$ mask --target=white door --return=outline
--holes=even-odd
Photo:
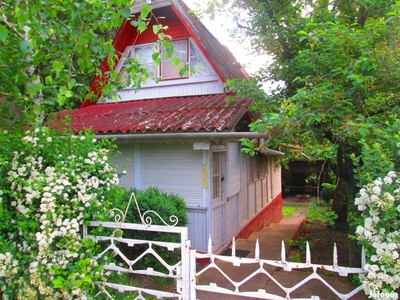
[[[227,206],[226,183],[226,152],[213,152],[212,163],[212,229],[211,227],[213,246],[213,252],[215,253],[222,249],[228,242],[227,213],[226,204]]]

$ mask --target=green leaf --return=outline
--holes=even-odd
[[[299,38],[299,42],[303,42],[301,41],[305,40],[309,38],[307,36],[303,36]]]
[[[297,109],[301,109],[303,106],[304,105],[300,102],[296,102],[295,106]]]
[[[23,54],[27,54],[29,51],[29,43],[27,41],[23,40],[19,42],[19,47],[23,53]]]
[[[156,66],[158,66],[161,62],[161,56],[159,52],[155,52],[152,54],[152,58]]]
[[[86,2],[74,2],[75,7],[79,9],[84,9],[86,6],[87,5]]]
[[[164,40],[166,35],[163,33],[159,33],[158,36],[159,40]]]
[[[161,29],[162,29],[162,25],[160,24],[156,24],[158,25],[153,25],[153,32],[154,34],[158,34]],[[163,38],[158,37],[161,39]]]
[[[182,77],[186,75],[187,71],[187,70],[186,66],[182,66],[179,71],[179,75]]]
[[[53,61],[52,66],[54,72],[56,73],[57,77],[59,77],[61,72],[64,68],[65,67],[62,61],[58,60],[54,60],[56,61]]]
[[[143,33],[147,28],[147,23],[143,22],[140,22],[137,26],[138,31],[141,33]]]
[[[121,14],[124,18],[128,18],[129,17],[131,13],[131,9],[129,8],[121,8],[120,10]]]
[[[76,85],[76,81],[77,80],[73,79],[69,81],[68,84],[68,89],[70,89],[70,90]]]
[[[69,90],[65,92],[65,96],[69,98],[72,97],[74,96],[72,95],[74,95],[72,91]]]
[[[34,113],[37,115],[39,115],[41,113],[42,109],[42,107],[40,105],[34,104],[33,109],[34,109]]]
[[[173,60],[171,60],[174,67],[177,67],[180,63],[181,62],[179,58],[175,57],[173,58],[171,59]]]
[[[59,90],[61,94],[65,95],[68,90],[66,86],[60,86]]]
[[[58,288],[63,289],[65,284],[63,283],[65,283],[65,279],[60,276],[57,277],[57,278],[53,280],[54,288]]]
[[[4,26],[0,25],[0,41],[5,42],[7,39],[9,33],[8,29]]]
[[[140,19],[144,20],[145,19],[147,18],[152,9],[148,4],[143,4],[141,10]]]
[[[45,83],[48,85],[52,85],[53,84],[53,80],[52,76],[48,75],[50,76],[46,76],[45,79]]]

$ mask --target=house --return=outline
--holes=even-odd
[[[179,51],[181,59],[191,64],[196,72],[180,77],[176,68],[171,68],[170,60],[165,60],[157,67],[147,62],[156,37],[151,30],[140,33],[126,20],[119,30],[114,41],[115,48],[123,54],[116,66],[117,71],[124,77],[124,57],[138,54],[140,64],[149,66],[155,75],[162,79],[158,82],[149,78],[138,91],[128,86],[117,92],[120,99],[116,102],[101,96],[97,102],[84,101],[80,108],[71,112],[73,128],[77,131],[90,127],[97,135],[115,137],[121,154],[115,162],[125,164],[126,175],[121,178],[121,186],[127,188],[133,187],[144,190],[156,185],[160,190],[177,194],[185,199],[189,221],[189,237],[193,246],[199,251],[207,251],[208,237],[212,238],[214,252],[220,252],[228,246],[234,236],[248,236],[254,229],[258,230],[272,222],[279,222],[282,216],[281,170],[276,161],[281,152],[262,148],[256,156],[250,156],[242,152],[240,139],[245,137],[258,140],[269,138],[264,134],[249,132],[248,124],[255,116],[249,109],[252,99],[237,97],[229,103],[225,100],[231,93],[223,86],[227,79],[249,77],[230,52],[217,41],[195,16],[189,13],[189,9],[181,0],[152,0],[152,14],[162,20],[163,25],[168,26],[168,35],[172,36],[175,49]],[[140,1],[136,1],[132,13],[140,12]],[[93,90],[98,83],[96,78],[91,86]]]

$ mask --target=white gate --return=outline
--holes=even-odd
[[[158,299],[179,299],[192,300],[197,299],[197,292],[217,293],[226,295],[262,299],[320,299],[318,294],[307,298],[292,298],[291,294],[311,280],[318,280],[341,299],[348,299],[362,290],[362,285],[345,294],[339,292],[319,274],[317,270],[324,270],[336,273],[342,276],[365,272],[365,252],[362,253],[362,268],[338,267],[336,245],[333,251],[333,266],[311,264],[311,254],[307,243],[306,263],[287,262],[284,243],[282,241],[281,261],[260,259],[259,255],[260,251],[258,241],[255,246],[255,258],[242,258],[236,256],[235,241],[233,239],[231,256],[216,255],[212,253],[212,242],[210,238],[207,253],[197,253],[195,249],[190,248],[190,242],[187,238],[187,227],[176,227],[178,220],[172,216],[169,220],[174,224],[168,225],[153,211],[147,211],[142,215],[136,202],[142,224],[133,224],[123,223],[126,213],[120,212],[122,216],[114,222],[92,222],[84,228],[84,236],[103,244],[103,251],[93,259],[99,260],[105,257],[109,257],[108,252],[115,253],[115,260],[104,264],[103,269],[108,272],[127,275],[113,278],[123,278],[112,281],[96,282],[99,289],[98,295],[102,294],[111,299],[119,299],[121,294],[130,293],[129,299],[147,299],[148,295],[154,296]],[[280,283],[269,271],[270,267],[277,268],[289,272],[295,269],[307,269],[311,270],[310,274],[293,286],[288,287]],[[139,286],[132,283],[131,279],[138,276],[146,276],[168,278],[176,284],[174,290],[166,290]],[[140,232],[160,232],[166,234],[176,234],[180,236],[180,242],[169,242],[147,239],[137,239],[125,236],[131,231]],[[254,290],[245,285],[258,276],[265,276],[275,283],[281,292],[277,293],[265,290],[263,284],[259,287],[251,286]],[[141,269],[137,267],[139,262],[149,256],[153,256],[162,267],[162,271],[151,268]],[[177,260],[172,263],[166,261],[155,248],[178,252]],[[240,267],[255,265],[254,270],[244,278],[236,279]],[[143,252],[133,257],[129,257],[124,250],[133,248],[138,245],[145,246]],[[164,222],[165,226],[152,225],[152,220],[148,214],[154,214]],[[229,287],[219,285],[211,280],[221,275],[228,283]],[[108,229],[113,230],[113,234],[109,235],[90,234],[99,227],[104,231]],[[197,270],[196,261],[200,259],[209,261],[203,269]],[[203,277],[208,272],[212,272],[208,282],[204,282]],[[230,265],[235,267],[236,271],[232,273],[232,268],[223,268]],[[112,297],[112,290],[117,296]]]

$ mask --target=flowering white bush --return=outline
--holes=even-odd
[[[103,278],[102,268],[90,258],[95,254],[96,245],[87,239],[82,239],[81,228],[85,221],[101,218],[107,211],[105,198],[109,190],[117,185],[119,180],[114,168],[108,162],[110,143],[106,140],[97,142],[90,134],[80,136],[68,135],[62,137],[48,129],[43,128],[28,132],[22,136],[15,133],[2,132],[0,135],[0,292],[4,299],[87,299],[94,287],[92,282]]]
[[[400,220],[399,216],[400,210],[400,180],[396,172],[392,171],[383,178],[378,178],[373,182],[363,187],[360,191],[360,196],[355,199],[355,203],[361,212],[363,220],[362,225],[358,226],[356,231],[357,239],[365,246],[367,257],[367,263],[365,268],[369,273],[359,276],[363,283],[364,290],[367,295],[372,295],[376,299],[397,299],[398,294],[394,292],[400,288],[400,260],[399,256],[400,246]]]

